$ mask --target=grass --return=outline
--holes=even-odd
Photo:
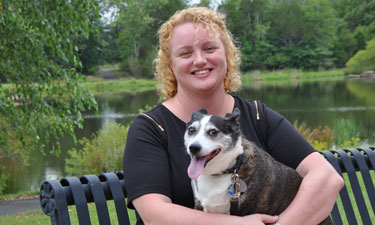
[[[32,224],[39,225],[50,225],[51,223],[50,217],[46,216],[41,210],[35,210],[37,211],[32,211],[25,213],[8,216],[0,217],[0,224],[13,225],[28,225]],[[108,201],[107,203],[110,214],[111,224],[114,225],[118,225],[117,217],[115,207],[113,201]],[[88,206],[90,215],[91,223],[95,225],[95,224],[99,224],[96,212],[95,203],[89,203]],[[76,211],[74,206],[69,206],[71,224],[78,224],[78,219]],[[135,224],[136,220],[134,210],[128,210],[130,221],[131,224]]]
[[[329,77],[344,76],[345,74],[345,69],[337,69],[321,71],[303,71],[294,69],[292,70],[288,70],[266,71],[255,71],[244,73],[242,75],[244,79],[257,80],[270,80],[291,79],[299,79],[316,78],[320,78],[324,77],[325,78]]]
[[[7,200],[26,199],[25,198],[39,197],[39,191],[35,191],[37,192],[21,192],[9,194],[5,194],[0,196],[0,201]]]
[[[116,63],[118,64],[107,64],[101,65],[100,64],[99,69],[113,69],[111,68],[115,69],[119,69],[120,67],[120,63]]]
[[[345,69],[333,69],[335,70],[319,71],[310,71],[289,70],[267,71],[255,71],[251,72],[243,73],[241,77],[244,86],[254,85],[254,83],[258,83],[262,85],[272,85],[276,84],[281,85],[292,85],[301,81],[306,82],[327,81],[336,80],[340,80],[344,79],[345,75]]]
[[[95,95],[99,95],[105,93],[137,93],[146,91],[155,90],[155,88],[156,82],[152,80],[142,79],[131,79],[129,80],[110,81],[96,82],[86,82],[82,83],[82,87],[89,89]]]

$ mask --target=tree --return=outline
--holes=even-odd
[[[176,0],[172,1],[166,0],[127,0],[119,3],[117,7],[119,10],[119,14],[116,22],[120,30],[119,33],[119,43],[122,55],[122,67],[126,70],[130,71],[135,77],[151,77],[153,73],[152,68],[152,62],[156,55],[157,40],[158,40],[157,32],[161,24],[165,21],[178,10],[185,8],[186,4],[184,0]]]
[[[143,74],[140,61],[140,53],[143,46],[142,40],[144,36],[153,22],[153,18],[149,16],[145,6],[147,4],[146,1],[130,0],[122,2],[118,5],[119,11],[119,16],[116,22],[120,25],[121,29],[119,36],[119,40],[121,44],[121,48],[123,59],[122,67],[129,70],[133,75],[138,76]]]
[[[356,41],[352,32],[347,28],[345,23],[339,25],[336,40],[335,39],[334,45],[332,49],[333,53],[334,63],[336,67],[344,67],[346,62],[354,55],[357,50],[357,45]]]
[[[267,17],[270,22],[270,28],[269,37],[275,47],[276,45],[278,53],[282,53],[290,57],[290,61],[288,63],[288,67],[294,68],[311,69],[316,69],[321,66],[325,66],[328,62],[332,60],[332,53],[331,49],[335,39],[337,23],[337,17],[334,9],[329,1],[321,0],[309,0],[305,1],[299,0],[286,0],[284,1],[273,1],[267,14]]]
[[[119,45],[118,39],[119,31],[119,26],[114,23],[106,25],[105,25],[101,34],[101,40],[103,63],[107,63],[112,64],[121,62],[122,56],[121,58],[121,53],[119,50],[120,46]]]
[[[344,19],[344,20],[347,24],[348,28],[353,32],[358,26],[367,26],[371,24],[371,23],[375,21],[375,1],[371,0],[338,0],[337,6],[340,17]]]
[[[92,24],[90,18],[95,19],[99,17],[97,4],[95,0],[73,0],[67,1],[63,0],[49,1],[37,0],[33,1],[13,0],[0,2],[0,71],[6,84],[0,83],[0,118],[5,118],[6,125],[0,127],[0,149],[12,145],[8,137],[9,129],[15,132],[21,143],[31,149],[40,148],[41,143],[49,143],[52,138],[58,140],[59,136],[68,133],[75,139],[74,128],[82,126],[83,118],[81,112],[87,109],[97,108],[96,103],[92,94],[80,86],[79,82],[83,76],[76,72],[76,68],[81,68],[82,64],[77,54],[78,49],[73,40],[82,37],[89,38],[89,32],[96,32],[96,28]],[[59,146],[58,141],[55,146]]]
[[[231,31],[241,47],[242,59],[241,69],[245,71],[253,69],[259,69],[264,67],[263,62],[267,58],[269,50],[271,47],[267,39],[267,33],[269,30],[269,24],[264,17],[268,7],[269,1],[267,0],[226,0],[219,6],[218,10],[226,15],[228,29]]]
[[[332,0],[340,19],[340,22],[338,28],[337,38],[332,49],[334,53],[335,65],[340,67],[345,65],[345,64],[356,52],[360,50],[365,49],[367,42],[375,37],[375,1],[369,0]]]

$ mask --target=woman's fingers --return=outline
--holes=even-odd
[[[278,218],[278,216],[272,216],[264,214],[253,214],[248,216],[242,217],[246,220],[246,224],[262,225],[267,224],[272,224],[277,222]]]

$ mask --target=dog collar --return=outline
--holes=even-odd
[[[225,174],[229,174],[227,173],[232,174],[236,172],[234,171],[239,171],[239,170],[243,163],[244,157],[244,155],[243,154],[239,154],[241,155],[237,156],[235,165],[231,168],[226,170],[227,171],[222,172]]]

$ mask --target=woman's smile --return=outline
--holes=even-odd
[[[202,77],[208,75],[209,73],[212,69],[203,69],[205,70],[200,70],[192,72],[192,74],[197,76]]]

